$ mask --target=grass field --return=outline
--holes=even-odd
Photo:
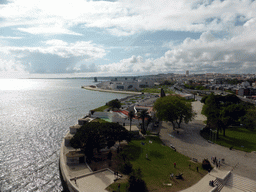
[[[168,89],[168,86],[154,86],[156,87],[149,88],[145,88],[140,92],[151,93],[160,93],[161,92],[161,88],[163,88],[165,92],[165,93],[174,94],[174,92],[172,90]]]
[[[229,147],[233,146],[234,149],[236,149],[248,152],[255,151],[256,151],[256,130],[252,131],[244,128],[242,127],[231,127],[233,128],[228,128],[226,131],[226,137],[225,137],[221,134],[220,133],[219,138],[216,142],[217,144]]]
[[[94,111],[103,112],[104,110],[110,108],[108,105],[105,105],[98,108],[92,110]]]
[[[201,164],[193,162],[187,157],[176,152],[169,147],[162,145],[161,140],[157,137],[151,136],[153,137],[148,137],[144,140],[134,140],[129,143],[129,145],[124,148],[123,151],[128,157],[133,166],[134,169],[140,168],[142,171],[143,180],[146,182],[147,187],[149,191],[168,191],[172,192],[187,188],[191,186],[200,180],[207,172],[201,168]],[[174,177],[173,179],[170,179],[170,174],[178,175],[176,174],[183,173],[183,180],[179,180]],[[122,181],[121,186],[121,191],[126,191],[126,187],[128,186],[127,182]],[[117,190],[118,183],[115,183],[110,186],[109,190],[112,191]],[[163,184],[172,183],[172,186],[167,186]],[[174,161],[178,165],[174,169]],[[197,166],[199,167],[199,172],[195,171]],[[146,154],[148,154],[148,159],[146,158]],[[189,164],[191,164],[191,168],[189,168]]]

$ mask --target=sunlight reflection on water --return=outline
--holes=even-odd
[[[62,188],[59,176],[58,162],[59,158],[59,148],[63,137],[70,126],[77,123],[77,119],[85,115],[90,110],[105,104],[108,100],[125,97],[125,95],[91,91],[81,89],[81,85],[93,84],[93,81],[77,79],[0,79],[0,149],[0,191],[15,191],[19,192],[26,191],[61,191]]]

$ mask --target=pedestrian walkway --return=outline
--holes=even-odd
[[[74,185],[76,185],[79,190],[79,192],[101,192],[106,191],[105,188],[111,184],[113,183],[116,178],[116,177],[113,172],[107,169],[105,169],[105,170],[97,172],[92,173],[81,177],[76,179],[76,182],[73,178],[72,181]]]
[[[211,171],[211,172],[206,175],[197,183],[189,188],[186,189],[181,191],[182,192],[209,192],[215,188],[209,185],[210,180],[211,181],[215,181],[217,178],[220,179],[224,180],[227,175],[231,173],[227,171],[225,171],[219,170],[215,168]]]
[[[218,192],[256,192],[256,181],[237,175],[229,171],[225,171],[214,168],[211,172],[206,175],[197,183],[189,188],[185,189],[180,192],[213,192],[211,191]],[[209,183],[210,181],[214,181],[214,186],[210,186]]]
[[[218,159],[226,159],[222,164],[221,162],[220,170],[230,170],[234,173],[250,179],[255,180],[256,176],[256,153],[249,153],[237,150],[230,150],[229,148],[221,146],[216,144],[210,143],[200,136],[200,130],[205,126],[200,119],[203,117],[199,117],[188,124],[182,124],[178,134],[177,130],[173,130],[171,123],[166,122],[162,122],[160,130],[160,137],[163,142],[166,146],[174,146],[178,152],[187,156],[191,158],[191,159],[195,158],[201,163],[204,158],[210,159],[214,156]],[[197,105],[201,106],[200,102],[199,103],[193,102],[193,109]],[[197,106],[197,113],[201,113],[199,107]]]
[[[226,183],[225,188],[224,187],[223,192],[226,192],[225,189],[233,189],[249,192],[256,192],[256,181],[243,177],[240,176],[236,174],[231,173],[231,175]]]
[[[199,101],[191,103],[193,104],[193,108],[198,114],[194,120],[188,124],[183,124],[179,130],[178,128],[179,133],[175,130],[173,130],[171,123],[166,122],[162,122],[160,129],[160,137],[163,142],[166,146],[174,146],[177,152],[184,154],[192,159],[196,159],[198,162],[202,162],[204,158],[210,159],[213,157],[217,157],[217,159],[224,159],[224,161],[221,161],[219,169],[214,169],[196,184],[182,192],[209,192],[214,189],[214,188],[209,185],[209,181],[214,180],[215,184],[218,184],[216,191],[227,192],[256,192],[256,185],[254,179],[256,179],[256,153],[247,153],[242,151],[234,150],[230,150],[229,148],[214,144],[207,141],[200,136],[200,130],[205,126],[202,121],[206,118],[201,115],[202,104]],[[228,171],[232,171],[224,181],[222,174],[227,175]],[[243,182],[243,184],[239,182],[239,180]]]

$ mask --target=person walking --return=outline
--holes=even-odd
[[[176,168],[176,162],[174,162],[174,168]]]

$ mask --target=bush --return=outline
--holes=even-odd
[[[212,170],[212,167],[208,159],[204,159],[202,163],[202,168],[206,170]]]

